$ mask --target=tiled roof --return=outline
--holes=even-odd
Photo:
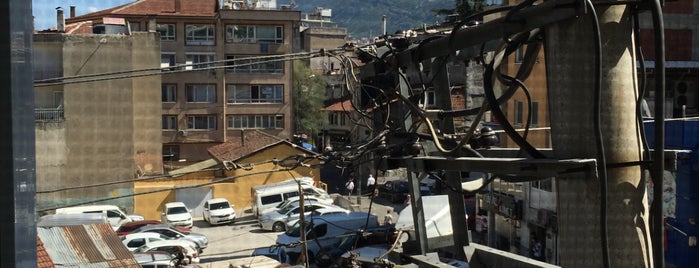
[[[53,263],[57,266],[68,267],[131,267],[136,268],[141,266],[136,261],[133,256],[123,244],[112,228],[108,223],[101,223],[97,224],[53,227],[41,227],[37,228],[37,233]]]
[[[106,17],[141,16],[153,15],[160,16],[176,16],[199,17],[211,17],[215,15],[218,4],[218,0],[139,0],[134,2],[108,9],[103,10],[74,17],[66,20],[68,23]],[[179,8],[176,7],[179,2]]]
[[[250,154],[260,149],[286,141],[274,138],[269,135],[250,130],[252,131],[245,131],[241,138],[237,139],[233,138],[226,142],[218,145],[213,146],[208,149],[209,154],[221,162],[228,161],[233,161]]]
[[[37,235],[37,268],[52,268],[56,267],[48,254],[44,245],[40,238]]]
[[[345,100],[343,101],[339,101],[332,104],[324,108],[323,109],[323,110],[330,111],[337,111],[342,112],[344,111],[349,112],[354,111],[354,108],[352,107],[351,100]]]

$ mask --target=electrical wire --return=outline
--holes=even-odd
[[[70,80],[76,77],[55,78],[40,80],[37,81],[48,81],[46,82],[35,83],[34,87],[41,87],[61,85],[80,83],[104,81],[118,79],[123,79],[172,74],[176,73],[195,72],[224,69],[254,65],[264,63],[283,61],[291,61],[299,59],[307,59],[317,57],[314,55],[309,55],[305,56],[294,56],[287,58],[276,59],[264,61],[251,62],[231,65],[213,66],[201,68],[193,68],[193,66],[206,65],[211,65],[215,63],[211,62],[206,62],[157,68],[143,69],[137,70],[121,71],[91,75],[84,75],[76,76],[79,80]],[[244,59],[234,59],[230,60],[218,61],[216,62],[234,61],[238,60],[242,61]],[[49,80],[53,81],[58,80],[65,80],[58,82],[48,82]],[[184,67],[185,69],[172,70],[176,68],[182,68]],[[93,77],[95,78],[83,79],[79,78],[87,78],[89,77]],[[186,69],[187,67],[192,67],[192,69]],[[282,56],[276,55],[277,58]]]
[[[597,172],[600,179],[600,229],[602,257],[603,267],[610,268],[609,244],[607,212],[608,198],[606,160],[604,142],[602,137],[601,120],[602,76],[602,49],[601,32],[596,9],[590,0],[586,0],[585,3],[588,9],[593,31],[595,55],[594,61],[595,67],[593,113],[593,122],[595,134],[595,140],[597,152]]]
[[[665,41],[663,15],[660,0],[652,0],[651,9],[654,32],[655,52],[655,96],[654,137],[653,168],[651,176],[653,180],[653,202],[651,206],[651,229],[653,244],[653,254],[654,266],[660,268],[664,267],[664,250],[663,245],[664,241],[663,225],[662,197],[664,165],[665,135],[664,124],[665,118],[664,114],[665,110]]]

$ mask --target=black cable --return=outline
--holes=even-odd
[[[586,0],[586,4],[588,8],[592,24],[595,48],[595,68],[593,112],[593,121],[595,133],[595,137],[597,152],[597,172],[600,179],[600,229],[602,252],[602,261],[605,268],[611,267],[610,261],[608,240],[607,201],[607,180],[606,159],[602,135],[601,124],[601,106],[602,84],[601,80],[602,74],[602,47],[600,27],[595,7],[590,0]]]
[[[518,79],[505,75],[501,75],[505,78],[511,81],[511,83],[517,83],[524,93],[527,100],[527,106],[528,108],[527,117],[522,137],[526,142],[530,128],[530,127],[532,120],[532,109],[533,111],[532,102],[532,98],[530,92],[528,88],[523,82]],[[520,149],[517,154],[518,158],[519,157],[522,150]]]
[[[497,100],[494,94],[493,83],[493,75],[495,63],[498,60],[493,60],[488,65],[484,73],[484,90],[491,112],[503,129],[514,142],[518,144],[521,148],[531,156],[535,158],[546,158],[545,156],[520,136],[508,121],[502,110],[500,108]],[[504,56],[508,56],[512,52],[511,47],[513,46],[508,46],[508,50],[507,48]]]
[[[653,201],[650,212],[652,221],[651,228],[651,235],[653,242],[653,253],[654,267],[659,268],[664,267],[664,249],[663,245],[664,237],[663,228],[662,194],[663,186],[665,133],[664,124],[665,118],[664,114],[665,108],[665,47],[664,26],[662,10],[660,0],[653,0],[651,6],[652,18],[654,27],[655,57],[655,97],[654,136],[653,169],[651,175],[653,182]]]

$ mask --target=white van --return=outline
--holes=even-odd
[[[258,217],[263,210],[274,207],[289,198],[299,196],[298,185],[293,179],[282,182],[257,186],[251,188],[251,209],[255,217]],[[299,179],[303,191],[306,196],[312,196],[331,201],[332,199],[328,193],[324,190],[313,186],[313,179],[306,177]]]
[[[69,207],[56,209],[55,214],[70,214],[93,213],[98,213],[106,216],[108,221],[115,231],[124,223],[136,221],[144,220],[144,217],[139,215],[127,215],[118,207],[114,205],[90,205],[88,206],[83,206]]]
[[[321,248],[325,248],[338,242],[342,239],[341,235],[362,229],[375,228],[379,226],[376,215],[365,213],[367,212],[353,212],[346,214],[333,214],[310,217],[306,219],[306,235],[307,241],[306,245],[309,253],[308,259],[312,259],[320,252]],[[289,227],[285,233],[281,234],[277,237],[276,244],[287,245],[291,244],[297,246],[286,247],[286,251],[292,256],[292,260],[301,253],[301,246],[297,243],[300,239],[300,222],[296,222],[293,226]]]

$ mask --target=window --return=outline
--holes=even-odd
[[[175,84],[164,84],[161,86],[162,94],[162,102],[177,102],[177,85]]]
[[[283,26],[269,25],[226,25],[226,43],[266,43],[279,44],[283,43]]]
[[[265,196],[261,197],[260,200],[262,205],[268,204],[275,203],[283,201],[282,198],[282,196],[278,194],[273,194],[275,195]]]
[[[229,115],[227,118],[227,125],[228,129],[280,129],[284,127],[283,122],[283,115]]]
[[[136,32],[141,31],[140,22],[134,21],[128,21],[131,32]]]
[[[525,47],[524,46],[520,46],[515,52],[514,63],[519,64],[520,64],[523,62],[524,50]]]
[[[329,114],[329,123],[330,125],[343,126],[347,125],[347,117],[346,113],[342,112],[333,112]]]
[[[524,103],[521,101],[515,101],[514,122],[515,125],[522,125],[523,123],[523,109]]]
[[[283,103],[283,85],[228,85],[227,90],[227,103]]]
[[[216,128],[216,117],[212,115],[198,115],[196,116],[188,116],[187,119],[187,128],[193,130],[215,130]]]
[[[174,70],[174,68],[166,68],[168,67],[172,67],[176,65],[176,54],[174,53],[161,53],[161,68],[164,71],[170,70]]]
[[[530,124],[532,126],[537,126],[538,122],[538,102],[532,102],[532,110],[530,111],[531,115],[531,119]]]
[[[175,24],[157,24],[156,29],[160,34],[160,37],[162,41],[172,41],[176,40],[175,37]]]
[[[433,88],[429,88],[425,91],[424,95],[424,99],[420,102],[423,106],[424,107],[435,107],[436,105],[436,100],[435,89]]]
[[[206,53],[208,54],[187,54],[186,57],[186,65],[188,66],[184,67],[188,70],[196,69],[200,69],[214,67],[213,60],[214,62],[214,54],[210,54]]]
[[[164,145],[162,150],[163,156],[163,161],[178,161],[179,159],[180,152],[179,151],[179,146],[175,145]]]
[[[215,85],[211,84],[195,84],[191,85],[186,85],[186,92],[187,102],[213,103],[217,102],[216,101],[216,92]]]
[[[552,192],[552,180],[551,178],[547,178],[545,179],[544,179],[536,181],[531,181],[531,187],[534,188],[540,189],[540,190]]]
[[[190,25],[186,25],[186,45],[215,45],[215,26],[212,24],[192,24]]]
[[[238,73],[283,73],[284,67],[284,62],[281,58],[273,57],[275,58],[253,59],[249,58],[255,56],[226,56],[226,65],[229,66],[226,70],[227,72]],[[236,58],[241,58],[237,60]]]
[[[127,247],[136,248],[141,246],[145,244],[146,243],[145,238],[135,238],[127,243]]]
[[[163,115],[162,118],[162,129],[165,130],[177,130],[177,116],[175,115]]]

